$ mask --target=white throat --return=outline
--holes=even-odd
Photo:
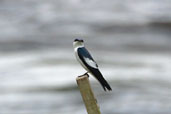
[[[84,47],[84,43],[82,42],[73,42],[73,45],[74,49],[81,48],[79,47]]]

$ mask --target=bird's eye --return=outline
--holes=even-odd
[[[75,41],[81,42],[85,42],[81,39],[76,39],[73,41],[77,42]]]

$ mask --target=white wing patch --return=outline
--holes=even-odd
[[[95,61],[92,60],[88,58],[84,57],[85,60],[88,65],[92,67],[97,69],[98,67]]]

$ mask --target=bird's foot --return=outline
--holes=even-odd
[[[87,75],[89,78],[88,72],[87,72],[84,74],[82,75]]]
[[[80,76],[77,77],[81,77],[86,75],[88,78],[89,76],[87,71],[86,73]]]

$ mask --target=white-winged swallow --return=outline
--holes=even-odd
[[[78,61],[83,67],[87,72],[88,73],[84,73],[86,74],[89,73],[93,75],[100,83],[105,91],[106,91],[106,89],[110,91],[112,90],[110,86],[104,78],[100,71],[99,70],[97,63],[95,61],[88,51],[84,46],[84,41],[81,39],[75,39],[73,43],[74,51],[75,51],[75,55]]]

